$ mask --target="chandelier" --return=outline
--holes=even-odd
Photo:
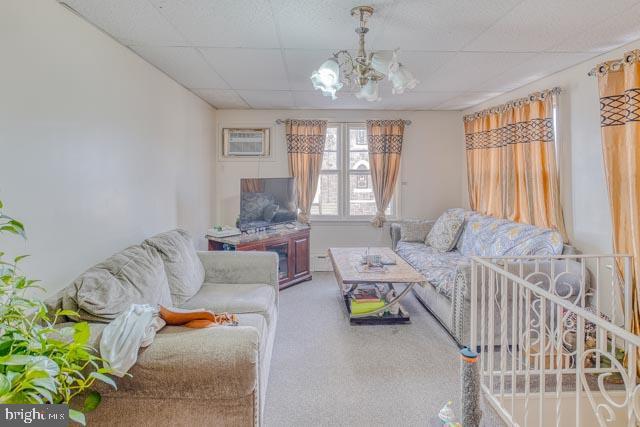
[[[335,101],[337,92],[344,86],[353,89],[358,88],[356,98],[370,101],[379,101],[379,83],[386,76],[393,87],[392,94],[401,94],[407,89],[413,89],[419,83],[413,76],[397,59],[398,50],[382,52],[371,52],[367,54],[365,47],[365,36],[369,30],[368,21],[375,10],[369,6],[359,6],[351,9],[351,15],[359,20],[358,26],[355,30],[359,38],[359,47],[355,58],[346,50],[341,50],[335,53],[320,66],[310,77],[315,89],[320,89],[325,96],[331,96]]]

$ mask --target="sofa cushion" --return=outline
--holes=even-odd
[[[226,312],[238,314],[249,313],[256,313],[262,315],[270,323],[273,311],[276,307],[276,293],[273,287],[269,285],[259,284],[219,284],[205,283],[197,293],[190,299],[180,305],[180,308],[191,309],[202,308],[216,312]]]
[[[140,350],[136,364],[129,371],[130,375],[118,379],[118,390],[113,389],[103,384],[98,384],[97,389],[104,398],[129,399],[142,399],[217,400],[232,400],[250,395],[258,388],[257,375],[261,356],[266,345],[268,330],[264,319],[261,315],[248,314],[239,316],[239,326],[215,326],[210,328],[194,329],[181,326],[166,326],[157,333],[151,345]]]
[[[446,210],[436,221],[426,237],[425,243],[441,252],[448,252],[454,248],[462,231],[464,222],[464,210],[459,208]]]
[[[424,242],[429,231],[432,225],[429,221],[405,221],[400,224],[400,241],[409,242]]]
[[[159,234],[144,241],[143,244],[148,245],[156,249],[163,260],[171,294],[173,305],[178,305],[189,299],[198,292],[204,280],[204,268],[196,252],[192,239],[186,231],[178,229]]]
[[[557,255],[561,253],[562,249],[562,240],[557,232],[527,224],[521,223],[517,223],[509,221],[499,226],[493,235],[491,244],[484,255],[491,256],[501,256],[510,255],[517,256],[540,255]]]
[[[73,310],[78,312],[82,320],[102,322],[109,322],[129,308],[131,304],[154,304],[171,305],[169,286],[163,263],[159,254],[153,247],[136,245],[127,248],[89,269],[81,275],[70,285],[61,292],[61,308]]]
[[[422,274],[424,275],[426,280],[434,286],[438,291],[448,297],[451,297],[453,287],[457,270],[470,264],[470,260],[456,251],[444,252],[439,252],[435,248],[419,243],[399,242],[397,248],[397,254]]]
[[[518,256],[541,255],[557,255],[562,253],[563,247],[562,238],[558,232],[528,224],[514,222],[507,219],[501,219],[474,213],[467,217],[465,226],[456,248],[465,256],[504,256],[509,255]]]
[[[476,246],[480,247],[483,246],[479,242],[484,238],[489,238],[487,230],[490,228],[491,224],[495,223],[496,218],[481,215],[472,211],[466,218],[462,233],[457,243],[456,248],[463,256],[475,256]]]

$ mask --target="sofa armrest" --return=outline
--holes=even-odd
[[[205,283],[248,284],[268,284],[278,290],[278,255],[272,252],[234,251],[199,251],[198,255],[205,269]]]
[[[140,350],[137,363],[129,370],[130,376],[116,379],[118,391],[100,386],[100,393],[106,396],[123,399],[136,398],[161,399],[191,399],[198,400],[235,399],[247,396],[255,392],[257,400],[259,371],[259,332],[252,326],[220,326],[202,329],[191,329],[183,327],[167,326],[158,333],[150,346]]]

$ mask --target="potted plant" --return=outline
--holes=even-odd
[[[26,256],[19,256],[6,261],[6,254],[0,250],[0,404],[45,404],[49,403],[73,405],[69,410],[69,417],[74,421],[85,425],[85,413],[97,408],[101,399],[100,394],[93,388],[95,381],[104,382],[116,388],[115,383],[108,375],[111,371],[98,354],[89,344],[90,332],[88,322],[79,322],[67,327],[55,327],[60,316],[75,317],[77,313],[67,310],[59,310],[54,313],[49,313],[44,303],[27,295],[27,291],[43,289],[36,280],[28,279],[21,270],[20,263]],[[24,226],[18,221],[6,215],[0,200],[0,235],[8,233],[26,238]]]

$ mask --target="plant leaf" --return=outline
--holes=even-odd
[[[89,341],[90,337],[90,330],[89,326],[87,322],[79,322],[74,325],[74,343],[85,345]]]
[[[117,386],[115,382],[108,376],[98,372],[93,372],[89,375],[105,383],[110,385],[115,389],[117,389]]]
[[[28,257],[30,256],[28,255],[20,255],[22,256],[18,256],[14,258],[14,263],[17,263],[23,259],[27,258]]]
[[[100,404],[101,400],[101,394],[94,390],[91,390],[86,397],[84,402],[83,411],[85,413],[89,412],[93,410]]]
[[[69,408],[69,416],[71,420],[76,422],[84,426],[86,425],[86,422],[85,415],[81,412],[74,409]]]
[[[60,370],[58,365],[53,361],[47,357],[43,356],[38,356],[33,364],[33,366],[46,372],[49,376],[54,377],[58,374]]]
[[[23,366],[31,363],[35,361],[36,357],[27,355],[8,355],[0,358],[0,365],[4,364],[8,366]]]
[[[61,310],[56,311],[56,315],[61,316],[78,317],[79,315],[78,313],[72,310],[65,309],[61,309]]]
[[[4,375],[0,373],[0,395],[3,395],[9,392],[11,388],[11,383],[9,379]]]

